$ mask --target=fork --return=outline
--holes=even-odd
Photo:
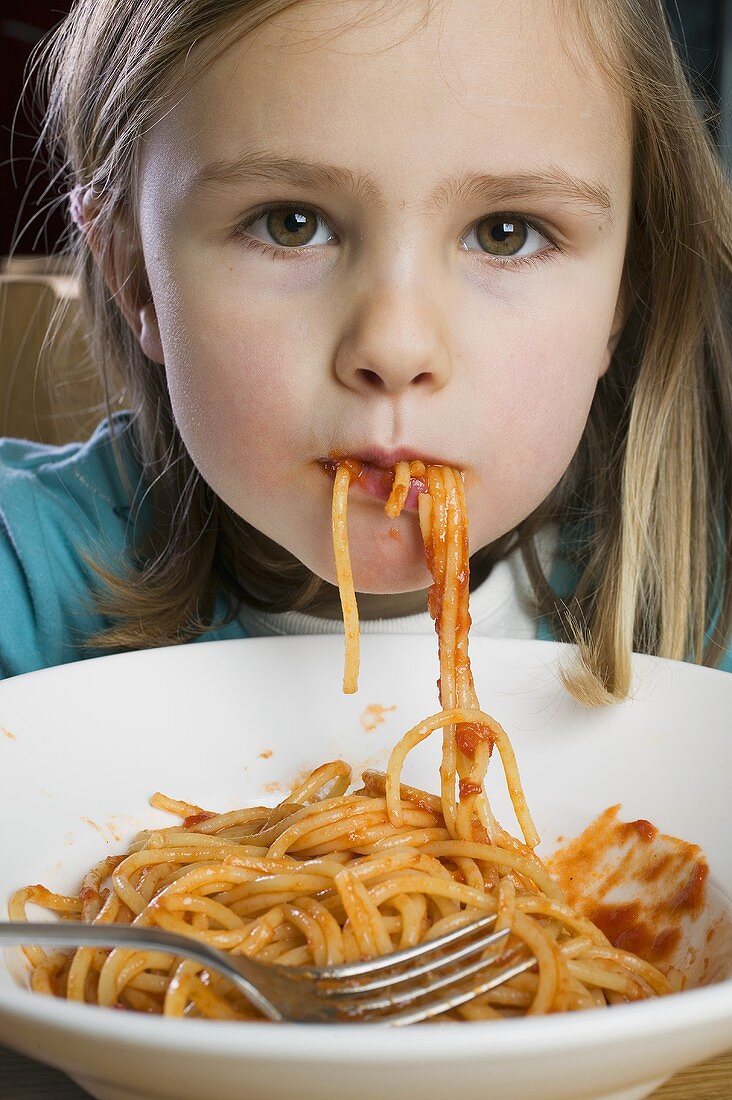
[[[157,929],[115,924],[84,925],[61,922],[0,922],[0,945],[38,945],[115,947],[161,951],[190,958],[225,975],[264,1016],[278,1022],[379,1022],[402,1026],[424,1020],[476,998],[535,965],[536,959],[519,948],[501,955],[501,947],[511,930],[492,931],[497,916],[490,914],[470,924],[423,943],[376,958],[335,966],[282,966],[224,952],[195,939]]]

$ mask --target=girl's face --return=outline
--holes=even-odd
[[[230,48],[147,134],[142,158],[138,209],[142,248],[153,300],[139,335],[146,354],[164,363],[178,428],[204,479],[232,509],[324,578],[336,580],[329,523],[332,481],[320,462],[333,452],[372,459],[378,467],[403,456],[447,463],[465,471],[472,553],[513,528],[554,488],[575,452],[620,323],[619,299],[629,214],[631,178],[629,116],[587,58],[583,68],[570,60],[571,38],[561,39],[553,0],[450,0],[422,20],[415,4],[371,5],[359,0],[305,0]],[[350,546],[357,590],[406,594],[428,583],[415,513],[389,520],[380,500],[356,486],[349,499]]]

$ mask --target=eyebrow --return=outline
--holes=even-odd
[[[487,205],[512,199],[546,198],[576,203],[609,217],[613,214],[609,190],[599,181],[582,180],[554,164],[540,170],[505,175],[488,173],[468,172],[440,181],[424,205],[424,213],[435,213],[458,202],[481,201]],[[344,191],[383,209],[386,204],[377,183],[369,173],[357,173],[347,168],[288,157],[278,157],[258,152],[249,152],[233,159],[222,159],[211,162],[197,171],[192,181],[194,187],[234,186],[254,181],[289,184],[314,190]]]

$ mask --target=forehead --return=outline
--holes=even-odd
[[[210,66],[177,94],[175,74],[170,83],[170,104],[145,136],[142,165],[176,177],[184,188],[209,164],[239,157],[248,149],[267,150],[276,155],[337,164],[375,181],[380,197],[408,203],[451,173],[481,169],[498,175],[556,166],[573,175],[602,181],[611,194],[622,192],[630,173],[630,110],[602,76],[573,26],[555,0],[449,0],[375,4],[361,0],[301,0],[229,46]],[[199,55],[213,43],[204,41],[193,48],[184,65],[195,72]]]

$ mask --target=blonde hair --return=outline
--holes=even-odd
[[[537,612],[550,617],[557,637],[577,642],[579,662],[562,673],[568,690],[583,703],[594,705],[623,700],[630,690],[632,650],[714,665],[723,654],[732,625],[732,356],[726,327],[732,238],[729,189],[670,37],[661,0],[560,0],[574,11],[579,51],[590,45],[591,54],[631,105],[633,120],[633,207],[625,274],[629,313],[609,371],[600,379],[582,441],[562,480],[541,506],[510,533],[472,556],[473,575],[479,581],[499,558],[520,547],[534,588]],[[146,358],[105,283],[102,271],[116,222],[124,218],[134,232],[138,140],[159,113],[174,65],[183,88],[231,44],[299,0],[80,0],[34,59],[48,101],[42,133],[60,180],[90,187],[97,200],[95,260],[81,234],[71,229],[69,250],[77,266],[91,351],[105,378],[122,371],[133,416],[130,433],[142,471],[149,521],[129,571],[121,577],[98,565],[103,584],[95,603],[116,625],[91,641],[111,649],[153,646],[189,640],[211,628],[217,590],[229,595],[229,622],[242,602],[267,610],[317,609],[333,588],[230,510],[206,485],[187,453],[174,421],[163,370]],[[534,535],[547,521],[556,521],[569,536],[568,559],[578,578],[566,591],[554,592],[539,563]],[[203,47],[194,66],[189,52],[199,41]]]

